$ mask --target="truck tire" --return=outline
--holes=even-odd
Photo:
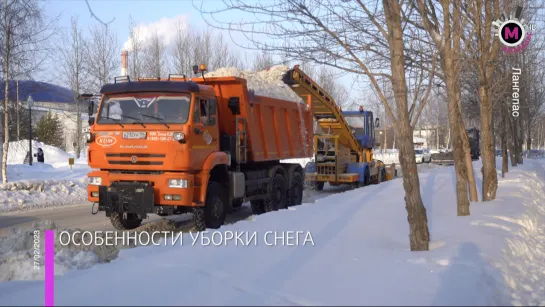
[[[287,206],[294,206],[299,205],[302,203],[303,193],[303,189],[304,181],[303,177],[301,173],[297,171],[296,171],[292,173],[290,183],[291,184],[288,190],[288,194],[287,198],[288,202]]]
[[[123,218],[123,214],[118,212],[112,212],[110,218],[111,223],[115,229],[120,230],[131,230],[136,228],[140,226],[142,222],[142,219],[138,219],[138,217],[134,214],[127,214],[127,218]]]
[[[276,211],[280,209],[287,209],[287,193],[286,180],[282,174],[277,173],[273,178],[272,185],[271,194],[270,192],[270,197],[264,200],[264,208],[266,212]]]
[[[208,228],[213,229],[218,229],[224,224],[226,215],[225,196],[225,189],[221,184],[213,181],[209,181],[207,189],[205,205],[204,207],[197,207],[193,208],[193,215],[196,231],[203,231]]]
[[[263,200],[253,200],[251,201],[251,205],[252,213],[255,215],[259,215],[265,213],[264,204]]]

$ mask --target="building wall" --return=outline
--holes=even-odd
[[[77,124],[76,119],[77,117],[73,107],[66,107],[66,103],[39,103],[41,104],[36,103],[32,109],[32,125],[35,126],[39,120],[49,112],[55,113],[61,121],[63,129],[65,143],[64,145],[67,152],[75,151],[76,136]],[[89,127],[87,120],[82,120],[82,130]],[[80,140],[82,149],[85,142],[81,133],[82,139]],[[87,109],[85,108],[81,111],[82,115],[86,115]]]

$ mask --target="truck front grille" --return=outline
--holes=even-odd
[[[128,158],[126,159],[108,159],[108,163],[112,165],[163,165],[162,159],[156,159],[159,158],[164,158],[167,156],[164,154],[158,154],[136,153],[107,153],[106,156],[108,158]]]

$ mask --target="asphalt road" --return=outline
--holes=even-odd
[[[18,211],[3,213],[0,217],[0,236],[4,236],[8,234],[10,228],[21,228],[26,229],[32,227],[33,222],[38,221],[52,220],[58,226],[62,228],[74,229],[77,228],[84,230],[102,231],[114,229],[104,212],[100,212],[95,215],[91,214],[92,205],[89,203],[74,205],[30,210],[28,211]],[[347,190],[348,186],[328,187],[327,184],[322,192],[304,190],[304,194],[303,203],[310,203],[318,199]],[[252,215],[248,202],[234,212],[228,215],[226,219],[226,224],[231,224],[247,218]],[[191,214],[182,214],[184,215],[169,216],[168,219],[175,221],[176,225],[184,230],[189,230],[193,226]],[[144,224],[156,222],[164,218],[156,215],[150,215],[150,219],[144,220]]]

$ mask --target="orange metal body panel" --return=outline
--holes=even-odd
[[[202,206],[205,200],[207,184],[210,170],[218,164],[228,165],[229,161],[227,154],[220,151],[220,133],[236,135],[236,117],[246,118],[248,162],[255,162],[308,157],[313,155],[312,142],[313,136],[312,113],[305,104],[259,96],[250,97],[245,79],[233,77],[218,77],[192,80],[200,84],[198,93],[194,93],[189,114],[193,114],[197,105],[195,98],[204,99],[217,98],[216,126],[212,127],[194,122],[192,115],[186,124],[170,124],[170,129],[159,123],[146,123],[146,128],[136,124],[124,124],[124,129],[115,124],[96,124],[90,127],[90,132],[97,138],[90,144],[88,152],[88,163],[95,170],[87,176],[100,176],[104,185],[109,186],[111,182],[120,180],[153,182],[155,191],[155,203],[163,205],[184,206]],[[187,189],[173,189],[168,187],[169,178],[188,179],[189,185]],[[146,131],[148,135],[147,139],[122,139],[123,131]],[[240,97],[240,115],[233,115],[228,106],[228,97]],[[176,131],[186,134],[187,143],[181,144],[172,141],[172,134]],[[160,174],[125,174],[111,171],[120,169],[128,171],[164,171]],[[88,185],[88,201],[98,202],[98,197],[91,196],[91,192],[98,192],[98,186]],[[203,134],[196,134],[192,131],[196,128],[207,133],[212,137],[212,143],[208,144],[203,140]],[[182,199],[169,201],[163,199],[164,194],[180,194]],[[132,156],[137,156],[139,161],[149,162],[149,164],[138,165],[130,163]],[[143,93],[134,95],[145,96],[150,94]]]
[[[204,79],[195,77],[193,81],[201,84],[205,84],[212,87],[218,99],[219,126],[220,132],[234,135],[236,131],[235,123],[237,115],[233,115],[228,106],[228,97],[240,97],[240,117],[245,117],[247,124],[248,160],[256,162],[274,160],[298,158],[304,158],[312,156],[312,142],[313,136],[312,113],[305,104],[261,96],[250,96],[245,79],[234,77],[209,77]]]

